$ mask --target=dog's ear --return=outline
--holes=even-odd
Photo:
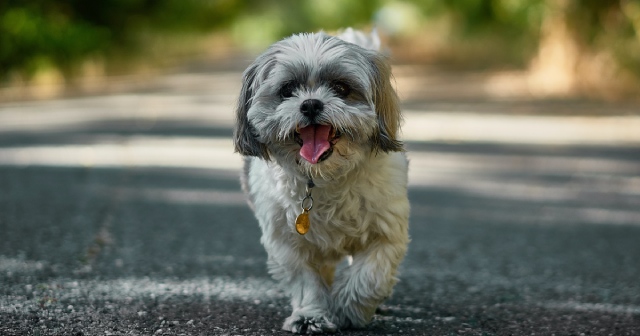
[[[381,150],[385,152],[396,151],[404,151],[403,143],[397,139],[402,119],[399,101],[399,99],[391,83],[391,68],[384,56],[376,53],[371,60],[375,70],[375,74],[372,82],[374,83],[373,101],[378,119],[378,131],[372,138],[373,145],[375,150]]]
[[[246,156],[255,156],[269,161],[269,155],[266,145],[258,141],[254,128],[249,122],[247,114],[252,104],[254,94],[256,78],[258,73],[259,63],[255,62],[244,72],[243,77],[242,86],[236,110],[236,123],[233,136],[235,151]]]

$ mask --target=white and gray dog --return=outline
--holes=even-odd
[[[321,33],[295,35],[273,44],[245,71],[239,101],[234,139],[236,151],[245,156],[245,167],[242,182],[263,233],[261,240],[268,254],[268,269],[290,295],[293,312],[284,322],[283,329],[296,333],[316,333],[335,332],[338,328],[363,327],[371,320],[379,304],[391,295],[398,269],[407,249],[409,208],[407,193],[407,162],[402,143],[397,139],[401,120],[398,98],[390,82],[391,72],[386,58],[378,52],[379,40],[375,33],[368,35],[349,29],[337,37]]]

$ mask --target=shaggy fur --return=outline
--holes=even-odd
[[[407,196],[407,162],[402,143],[397,140],[401,118],[397,96],[390,83],[390,65],[378,51],[379,39],[349,30],[338,38],[323,33],[294,35],[271,46],[245,71],[237,112],[237,122],[234,137],[236,151],[246,156],[242,182],[263,233],[261,240],[268,254],[268,270],[290,295],[293,312],[284,322],[283,329],[296,333],[336,332],[338,328],[363,327],[370,321],[378,305],[390,296],[397,279],[397,269],[405,254],[408,242],[409,203]],[[331,151],[327,157],[315,164],[301,157],[301,140],[296,137],[300,129],[310,125],[330,125],[332,132]],[[301,210],[301,201],[306,196],[305,187],[309,179],[313,179],[313,207],[309,213],[311,225],[308,233],[301,235],[296,232],[294,223]],[[300,107],[308,100],[322,101],[322,111],[316,116],[305,115]],[[349,264],[342,263],[347,257]]]

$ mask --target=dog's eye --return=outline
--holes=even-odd
[[[346,83],[342,82],[336,82],[332,83],[331,88],[335,93],[337,95],[340,97],[344,98],[344,97],[348,96],[351,90],[350,88]]]
[[[279,93],[282,98],[289,98],[293,96],[293,93],[296,88],[296,86],[294,82],[287,82],[280,88]]]

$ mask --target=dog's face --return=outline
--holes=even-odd
[[[309,175],[330,175],[355,167],[369,154],[380,150],[385,152],[402,150],[402,144],[396,139],[400,121],[400,114],[397,96],[390,83],[390,68],[385,58],[378,53],[321,33],[295,35],[274,44],[245,71],[237,112],[237,122],[234,137],[236,151],[244,155],[260,157],[267,160],[274,159],[281,165]]]

